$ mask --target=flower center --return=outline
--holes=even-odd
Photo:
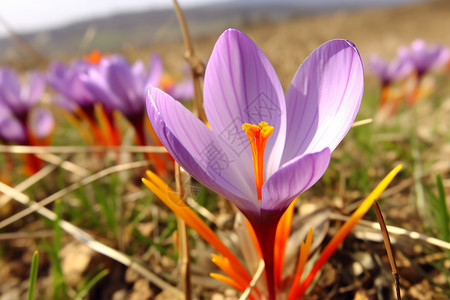
[[[264,179],[263,166],[264,152],[266,144],[268,138],[273,132],[274,128],[271,126],[269,126],[267,122],[262,122],[257,125],[246,123],[242,124],[242,129],[244,130],[248,137],[251,147],[254,165],[255,178],[258,200],[262,200],[262,196],[261,192]]]

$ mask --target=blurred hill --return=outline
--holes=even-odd
[[[111,17],[94,19],[77,23],[61,28],[37,33],[22,35],[24,39],[39,51],[54,59],[61,59],[87,52],[94,48],[109,52],[119,51],[128,46],[139,47],[151,44],[167,43],[181,40],[181,35],[175,14],[172,9],[162,9],[116,15]],[[375,1],[361,0],[306,0],[302,1],[288,0],[275,1],[267,0],[255,0],[237,1],[197,7],[183,10],[189,23],[189,30],[194,38],[204,38],[218,33],[229,27],[246,27],[264,24],[273,24],[288,20],[342,10],[360,9],[364,7],[367,9],[368,3],[373,6]],[[5,63],[25,58],[18,50],[17,43],[9,38],[0,39],[0,60]],[[411,0],[376,0],[377,5],[383,5],[406,2],[411,3]]]

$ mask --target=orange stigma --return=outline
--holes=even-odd
[[[99,64],[100,61],[102,57],[102,55],[100,51],[96,49],[95,49],[91,51],[91,53],[85,56],[84,59],[88,62],[92,64]]]
[[[174,79],[171,76],[167,75],[163,75],[161,79],[160,85],[161,85],[162,90],[167,91],[171,90],[174,87],[175,83]]]
[[[255,179],[258,199],[262,201],[262,186],[264,181],[263,164],[264,156],[264,152],[266,144],[268,138],[273,132],[274,128],[271,126],[269,126],[267,122],[262,122],[257,125],[246,123],[242,124],[242,128],[248,136],[252,152],[254,165]]]

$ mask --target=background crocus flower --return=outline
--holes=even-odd
[[[28,82],[23,85],[14,70],[8,69],[2,69],[0,72],[0,101],[9,108],[14,115],[21,119],[26,119],[29,111],[41,98],[45,90],[46,83],[44,75],[38,72],[31,72],[27,73]]]
[[[374,75],[378,77],[381,82],[382,86],[386,86],[396,81],[403,79],[413,71],[413,66],[411,62],[408,58],[404,53],[398,53],[397,57],[390,61],[385,60],[385,59],[378,55],[372,55],[368,60],[369,68]]]
[[[398,51],[397,55],[392,61],[388,61],[378,55],[372,55],[368,60],[369,68],[374,75],[379,78],[381,85],[381,90],[379,104],[381,108],[388,103],[391,105],[391,114],[394,114],[397,110],[400,98],[396,97],[392,97],[392,83],[402,80],[414,71],[414,66],[406,53]]]
[[[94,67],[89,69],[87,73],[82,76],[82,80],[93,96],[107,108],[121,112],[135,128],[138,141],[139,144],[145,145],[145,129],[144,125],[145,105],[145,91],[147,86],[152,83],[156,84],[159,77],[159,67],[157,66],[155,71],[156,75],[152,72],[148,73],[142,61],[137,61],[134,65],[130,65],[126,59],[119,55],[103,56],[99,63]]]
[[[75,61],[69,66],[64,65],[63,63],[57,62],[51,64],[47,76],[48,84],[64,98],[59,98],[58,104],[71,111],[73,111],[77,107],[83,110],[89,117],[94,118],[94,105],[96,101],[92,93],[86,88],[85,84],[81,79],[82,75],[86,73],[92,65],[88,62],[84,61]]]
[[[105,106],[100,102],[96,98],[90,91],[82,79],[88,73],[89,69],[96,67],[96,60],[90,60],[78,60],[67,66],[59,62],[53,63],[50,67],[47,76],[49,85],[59,94],[53,100],[53,102],[76,116],[80,120],[86,121],[94,137],[90,142],[111,145],[117,145],[121,143],[113,120],[111,108]],[[72,120],[75,125],[89,140],[90,134],[85,134],[85,129],[79,124],[78,120]],[[99,113],[103,114],[104,118],[97,118]],[[108,129],[105,133],[102,132],[101,127]],[[100,125],[97,119],[101,119],[104,123]],[[96,51],[99,61],[101,57]],[[95,110],[96,106],[101,109]],[[70,119],[72,115],[66,116]]]
[[[259,242],[265,262],[270,296],[273,300],[273,245],[276,227],[281,216],[293,199],[313,185],[324,173],[329,163],[331,153],[347,133],[358,112],[363,91],[363,71],[361,59],[355,45],[345,40],[335,40],[325,43],[310,55],[298,70],[285,97],[274,69],[262,51],[245,35],[238,30],[230,29],[222,34],[216,44],[206,69],[204,87],[205,110],[211,130],[182,105],[167,94],[156,88],[151,88],[148,94],[147,109],[150,120],[159,138],[176,161],[197,180],[231,201],[242,211],[252,224]],[[255,145],[260,154],[256,168],[248,138],[254,132],[254,139],[263,138],[266,122],[273,131],[263,145]],[[258,131],[254,124],[263,124]],[[248,131],[242,131],[243,125]]]
[[[149,83],[157,84],[157,82],[147,82],[151,79],[154,80],[154,76],[147,74],[144,66],[141,61],[137,61],[134,65],[130,65],[126,59],[119,55],[110,55],[102,58],[97,66],[88,70],[88,71],[82,79],[88,90],[93,94],[95,98],[106,106],[119,111],[133,123],[133,119],[142,116],[145,106],[145,88]]]
[[[423,39],[417,39],[412,42],[410,47],[401,47],[399,51],[405,55],[410,60],[418,74],[418,76],[423,76],[427,72],[432,69],[445,65],[450,59],[450,49],[444,46],[435,44],[431,45],[427,44]]]
[[[408,100],[408,104],[410,105],[414,104],[417,100],[421,83],[424,76],[431,70],[437,68],[442,67],[450,61],[450,48],[440,45],[434,44],[429,46],[423,39],[417,39],[412,42],[411,47],[402,47],[398,50],[410,60],[417,74],[417,78],[415,86]]]
[[[4,143],[10,143],[23,144],[26,142],[27,138],[26,130],[22,123],[17,119],[7,106],[0,103],[0,140]]]
[[[53,117],[49,111],[43,108],[35,107],[45,91],[46,83],[44,75],[37,72],[32,72],[28,73],[28,80],[27,84],[22,84],[14,71],[9,69],[0,70],[0,111],[0,124],[2,128],[0,131],[0,138],[6,143],[26,145],[44,145],[48,144],[50,135],[54,126],[54,122]],[[41,166],[41,161],[31,153],[25,156],[27,174],[32,174],[38,171]]]

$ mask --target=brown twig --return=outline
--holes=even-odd
[[[193,47],[191,42],[189,33],[184,16],[180,7],[177,0],[173,0],[174,8],[182,31],[185,47],[186,48],[185,57],[189,64],[190,64],[193,81],[194,89],[194,113],[198,116],[201,121],[205,122],[207,121],[205,113],[203,107],[202,80],[205,72],[205,67],[202,61],[195,55]]]
[[[389,236],[384,219],[382,215],[381,210],[377,202],[378,201],[374,201],[374,206],[376,214],[377,219],[379,223],[385,246],[388,257],[390,263],[392,274],[394,278],[394,283],[397,299],[401,300],[400,285],[400,278],[397,267],[392,247]]]

